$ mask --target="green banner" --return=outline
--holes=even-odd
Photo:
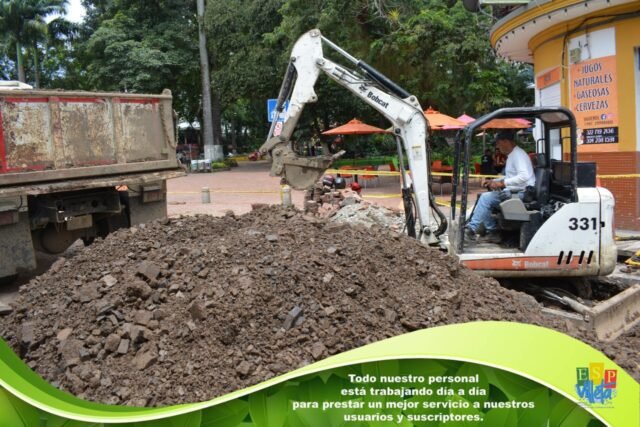
[[[43,426],[68,427],[116,424],[120,425],[193,427],[200,426],[508,426],[640,426],[640,385],[618,366],[597,350],[568,336],[549,329],[523,324],[503,322],[475,322],[422,330],[389,339],[337,355],[254,386],[205,402],[159,408],[137,408],[97,404],[78,399],[51,386],[29,369],[3,341],[0,348],[0,426]]]

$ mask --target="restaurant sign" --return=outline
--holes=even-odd
[[[587,144],[605,144],[618,142],[618,110],[617,87],[616,57],[614,55],[580,62],[571,65],[570,69],[571,97],[571,108],[576,117],[579,134],[582,133],[582,143]]]

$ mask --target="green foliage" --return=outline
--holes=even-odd
[[[195,0],[167,0],[143,2],[132,0],[120,0],[112,2],[97,0],[87,0],[88,14],[79,38],[74,44],[74,55],[76,59],[71,72],[81,78],[74,81],[59,80],[60,87],[70,89],[70,83],[76,84],[84,89],[146,93],[159,93],[166,88],[171,89],[174,99],[174,108],[180,116],[192,121],[197,117],[200,106],[200,77],[197,44],[197,28]]]
[[[238,163],[235,159],[231,158],[226,158],[224,161],[225,166],[230,167],[238,167]]]
[[[478,116],[499,107],[532,104],[533,92],[525,87],[532,79],[531,67],[521,64],[511,64],[496,58],[489,44],[490,17],[465,11],[460,2],[450,9],[444,0],[356,0],[349,2],[330,0],[229,0],[208,3],[205,18],[212,68],[212,88],[219,95],[222,111],[223,131],[228,149],[239,152],[253,150],[263,142],[269,128],[266,116],[266,100],[277,96],[292,46],[299,36],[313,28],[320,28],[325,36],[380,70],[417,97],[424,108],[431,106],[451,115],[467,114]],[[80,28],[58,18],[44,27],[42,17],[65,4],[67,0],[0,0],[0,26],[4,35],[0,42],[0,78],[16,78],[16,41],[24,44],[22,61],[28,81],[40,80],[42,87],[54,88],[158,93],[165,88],[171,89],[179,116],[191,121],[200,116],[200,75],[195,0],[159,0],[142,2],[135,0],[84,0],[88,15]],[[356,118],[380,127],[388,127],[388,123],[375,111],[325,77],[321,77],[315,89],[320,102],[308,105],[300,120],[294,139],[303,142],[320,136],[323,131]],[[352,155],[387,154],[396,150],[391,138],[371,141],[354,137],[347,146]],[[345,62],[327,49],[325,53],[334,60]]]
[[[212,169],[227,169],[230,167],[225,163],[227,162],[212,162],[212,166],[211,164]]]
[[[237,427],[246,418],[249,413],[249,408],[247,402],[241,399],[236,399],[229,402],[208,408],[202,411],[202,422],[201,427]]]
[[[2,62],[7,65],[7,58],[15,58],[13,64],[15,68],[11,76],[23,82],[34,81],[38,86],[40,74],[39,58],[42,54],[41,49],[46,49],[49,44],[55,43],[56,38],[64,34],[64,30],[69,28],[69,23],[58,17],[47,23],[47,18],[53,15],[64,13],[68,0],[0,0],[0,52],[4,58]],[[25,53],[31,56],[30,61],[33,73],[33,80],[27,80],[25,69]]]
[[[449,10],[443,0],[418,1],[396,0],[381,2],[362,0],[347,2],[311,0],[280,0],[269,2],[250,0],[233,0],[209,3],[207,10],[206,22],[209,41],[216,58],[216,69],[212,77],[214,86],[222,96],[223,116],[227,124],[227,138],[243,149],[253,148],[262,143],[269,128],[265,112],[266,99],[277,97],[292,45],[300,35],[313,28],[320,28],[324,35],[354,55],[368,62],[419,98],[424,108],[431,105],[446,113],[480,115],[499,107],[531,104],[533,93],[525,87],[532,81],[531,67],[520,64],[510,64],[496,58],[489,44],[490,17],[465,11],[460,3]],[[321,76],[315,88],[320,102],[307,105],[296,131],[295,140],[304,141],[320,136],[321,132],[355,117],[373,125],[384,127],[389,126],[379,114],[334,83]],[[377,147],[363,149],[360,145],[371,147],[376,144],[366,141],[353,143],[349,150],[358,155],[383,154]],[[336,56],[325,48],[325,54],[336,60]]]
[[[215,65],[212,71],[212,87],[220,96],[227,142],[237,151],[249,151],[256,148],[263,143],[269,128],[269,124],[266,119],[266,99],[276,98],[285,65],[280,59],[289,47],[281,43],[266,43],[263,37],[279,24],[280,17],[278,10],[284,1],[229,0],[222,2],[208,2],[205,18],[208,41]]]
[[[439,0],[431,0],[424,6],[417,7],[405,15],[398,15],[396,20],[390,25],[390,31],[388,35],[373,42],[371,47],[374,55],[380,59],[380,68],[396,74],[397,80],[421,100],[423,107],[432,106],[444,113],[456,116],[465,112],[471,115],[480,115],[500,107],[532,104],[532,91],[527,91],[526,84],[531,81],[530,67],[507,63],[495,57],[489,43],[490,18],[481,14],[472,14],[466,11],[459,2],[452,8],[446,7],[446,2]]]

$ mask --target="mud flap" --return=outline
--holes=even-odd
[[[2,235],[2,239],[0,239],[0,278],[14,276],[22,270],[31,270],[36,268],[36,261],[28,216],[28,212],[20,212],[18,216],[18,221],[12,224],[0,225],[0,235]]]

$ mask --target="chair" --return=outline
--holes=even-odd
[[[388,163],[388,170],[391,172],[398,172],[398,170],[393,162],[389,162],[391,163]],[[390,178],[398,180],[400,179],[400,176],[391,176]]]
[[[350,174],[339,173],[339,176],[346,179],[353,179],[354,175]],[[339,170],[349,170],[353,169],[353,167],[346,165],[339,167]]]
[[[365,189],[367,186],[367,181],[371,181],[379,179],[377,175],[362,175],[361,178],[363,182]],[[375,166],[369,166],[371,165],[361,167],[365,170],[372,171],[376,171],[376,170]]]
[[[520,229],[520,249],[524,251],[535,233],[540,227],[543,221],[543,217],[540,210],[548,203],[550,190],[551,171],[547,166],[547,162],[543,153],[531,158],[535,161],[535,166],[534,171],[536,179],[536,183],[532,190],[533,196],[533,200],[527,200],[526,192],[523,200],[516,196],[508,200],[501,202],[499,206],[501,217],[499,220],[501,228],[514,229]]]
[[[432,178],[432,183],[437,183],[440,188],[440,196],[444,195],[443,194],[443,184],[447,183],[451,183],[451,178],[447,176],[439,175],[433,175]],[[443,165],[441,160],[434,160],[431,165],[431,172],[438,172],[442,173],[451,172],[452,168]]]

